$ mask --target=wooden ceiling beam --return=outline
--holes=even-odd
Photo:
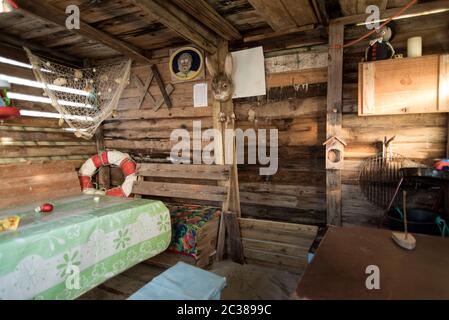
[[[449,0],[443,0],[441,1],[437,1],[419,4],[415,4],[404,13],[404,15],[409,15],[420,14],[426,12],[434,11],[443,10],[449,9]],[[359,14],[361,15],[348,16],[331,20],[330,23],[332,24],[336,24],[351,25],[360,23],[364,23],[371,14]],[[398,12],[399,8],[392,8],[382,11],[381,12],[381,19],[386,19],[391,17]]]
[[[149,58],[144,55],[144,50],[122,41],[104,32],[94,28],[88,24],[81,21],[80,24],[80,29],[73,29],[72,31],[82,36],[100,43],[128,57],[141,62],[149,62]],[[20,9],[26,13],[33,15],[39,18],[56,24],[65,27],[67,15],[62,11],[54,7],[47,1],[15,0]]]
[[[309,0],[281,0],[284,7],[295,22],[298,27],[313,24],[317,24],[318,20],[313,6]]]
[[[303,26],[299,27],[296,27],[288,29],[281,31],[275,31],[275,32],[259,34],[255,35],[245,36],[243,40],[246,43],[253,42],[257,42],[271,39],[302,32],[313,30],[317,27],[316,26],[312,24]]]
[[[256,11],[270,26],[274,31],[280,31],[298,26],[287,10],[281,0],[248,0],[251,5],[253,6]]]
[[[78,67],[82,67],[82,60],[73,56],[69,54],[58,52],[50,48],[48,48],[32,41],[28,40],[23,40],[15,36],[7,34],[4,32],[0,32],[0,41],[4,45],[8,45],[14,48],[20,49],[23,53],[23,46],[29,49],[32,51],[44,56],[50,60],[64,64]]]
[[[143,11],[151,16],[151,19],[157,17],[159,22],[177,33],[185,39],[193,43],[210,54],[214,54],[217,49],[218,40],[215,34],[204,27],[195,19],[167,0],[130,0]]]
[[[181,8],[192,16],[197,18],[203,24],[228,41],[235,40],[239,40],[243,37],[238,30],[229,22],[227,20],[217,13],[215,9],[208,3],[204,0],[173,0],[173,2]]]
[[[365,13],[366,9],[369,5],[376,5],[381,10],[386,10],[388,2],[388,0],[356,0],[358,1],[352,0],[339,0],[340,5],[342,12],[344,16],[356,15],[358,14]]]

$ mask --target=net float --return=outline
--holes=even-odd
[[[48,213],[53,211],[54,207],[53,205],[49,203],[46,203],[36,208],[35,209],[36,212]]]

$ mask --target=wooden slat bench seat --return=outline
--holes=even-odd
[[[190,210],[192,204],[210,208],[216,208],[216,213],[213,218],[202,225],[195,236],[197,252],[195,256],[189,256],[173,252],[169,250],[149,260],[148,263],[164,267],[172,266],[181,261],[204,268],[213,262],[219,236],[220,224],[225,222],[221,218],[223,212],[227,212],[229,204],[230,178],[231,166],[223,165],[203,165],[145,164],[137,164],[137,174],[138,178],[133,187],[133,194],[138,197],[146,196],[163,200],[173,213],[185,204],[185,210]]]

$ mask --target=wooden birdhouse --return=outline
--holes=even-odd
[[[347,144],[341,137],[333,136],[327,140],[322,144],[326,146],[326,169],[332,169],[341,170],[343,166],[344,156],[344,149]]]

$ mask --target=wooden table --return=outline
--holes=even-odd
[[[95,200],[94,196],[83,195],[53,200],[54,210],[50,213],[35,213],[33,205],[0,211],[0,218],[16,215],[21,217],[19,228],[15,231],[0,232],[0,299],[51,299],[64,300],[73,299],[129,268],[166,250],[171,241],[171,230],[169,210],[161,201],[142,199],[121,198],[102,196]]]
[[[449,240],[438,237],[414,234],[418,244],[414,251],[407,251],[397,246],[391,238],[391,231],[385,230],[353,227],[347,228],[329,227],[327,232],[319,247],[315,256],[298,285],[296,294],[299,299],[409,299],[449,299]],[[380,290],[368,290],[365,284],[367,277],[366,268],[371,265],[377,265],[380,270]]]

